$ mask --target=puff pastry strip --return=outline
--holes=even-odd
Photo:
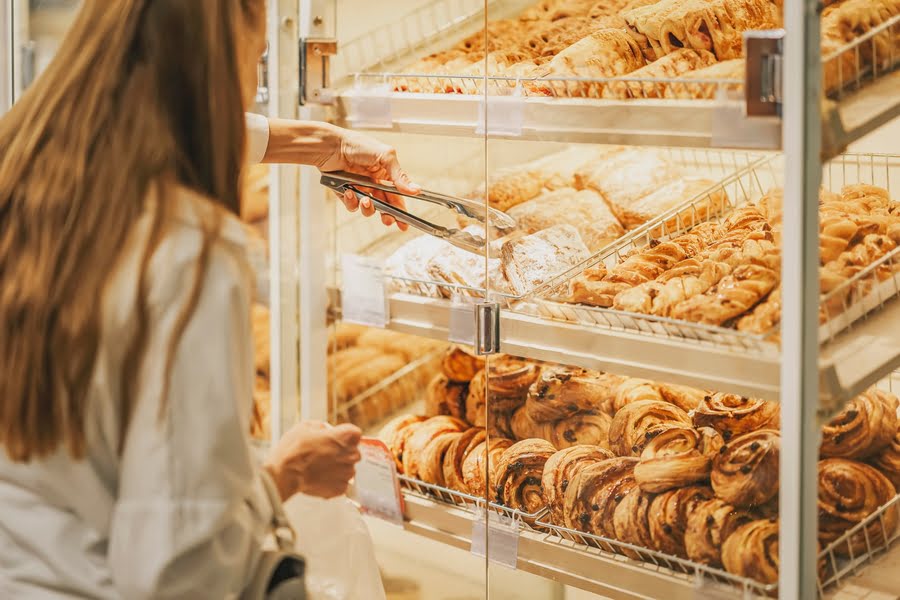
[[[716,63],[716,58],[712,53],[704,50],[697,50],[682,48],[628,74],[629,78],[642,79],[677,79],[689,72],[707,67]],[[679,85],[664,81],[655,82],[651,81],[624,81],[611,84],[603,90],[603,97],[616,99],[643,98],[647,99],[665,97],[667,88],[673,85]]]

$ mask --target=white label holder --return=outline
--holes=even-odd
[[[388,297],[385,287],[385,281],[382,263],[374,258],[351,254],[344,254],[341,260],[342,272],[341,287],[342,317],[345,322],[383,328],[390,322]]]

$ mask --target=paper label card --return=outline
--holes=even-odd
[[[525,99],[522,95],[521,89],[516,88],[512,94],[507,96],[492,96],[482,97],[479,106],[478,121],[476,125],[476,134],[484,135],[486,130],[488,135],[518,137],[522,135],[525,111]]]
[[[386,327],[390,320],[388,296],[386,292],[383,265],[377,259],[351,254],[342,255],[342,279],[341,286],[342,316],[344,321],[357,324],[382,328]]]
[[[346,97],[348,101],[348,118],[357,128],[382,129],[393,129],[393,121],[391,101],[392,89],[389,83],[374,85],[357,85]]]
[[[482,558],[487,557],[490,562],[513,569],[517,568],[519,529],[519,523],[516,519],[502,515],[493,511],[486,511],[481,506],[477,508],[472,530],[471,549],[472,554]],[[485,522],[486,513],[488,518],[488,526]]]
[[[356,465],[355,486],[356,498],[365,514],[402,526],[403,522],[403,500],[394,459],[388,448],[382,441],[372,438],[362,438],[360,445],[361,461]]]
[[[449,316],[449,330],[448,341],[474,347],[475,343],[475,299],[470,297],[459,295],[455,295],[452,301]]]

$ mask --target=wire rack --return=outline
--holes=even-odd
[[[830,97],[839,99],[855,91],[894,70],[900,65],[900,48],[896,41],[900,36],[900,14],[887,20],[882,24],[835,51],[823,56],[823,74],[826,91]]]

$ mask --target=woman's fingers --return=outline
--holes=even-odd
[[[359,200],[356,194],[352,190],[347,190],[341,197],[342,201],[349,212],[356,212],[359,208]]]

